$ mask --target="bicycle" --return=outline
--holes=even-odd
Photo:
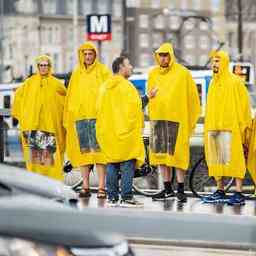
[[[133,181],[133,190],[139,194],[147,197],[151,197],[159,194],[163,191],[163,187],[160,185],[159,178],[159,173],[157,167],[149,165],[149,154],[148,150],[149,144],[149,137],[143,137],[143,139],[145,150],[145,162],[140,168],[135,170],[135,173]],[[79,170],[74,170],[70,162],[68,160],[64,165],[63,170],[65,174],[64,184],[71,186],[72,189],[78,192],[81,188],[83,182],[81,174]],[[93,171],[94,167],[95,166],[91,165],[89,170]],[[174,182],[174,174],[171,181]]]
[[[209,177],[208,174],[208,169],[204,154],[196,162],[191,169],[189,177],[189,185],[191,192],[192,190],[193,195],[200,198],[206,195],[207,193],[216,191],[216,182],[213,177]],[[244,192],[250,194],[254,194],[255,190],[255,186],[252,181],[248,172],[247,172],[243,183],[244,187]],[[224,187],[225,194],[226,193],[234,190],[235,180],[235,178],[231,177],[223,177]],[[255,198],[255,194],[251,196],[247,196],[247,198]]]

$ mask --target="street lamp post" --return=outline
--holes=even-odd
[[[78,45],[78,0],[73,0],[73,49],[74,61],[74,65],[76,62],[77,51]]]
[[[3,78],[4,64],[4,55],[3,48],[4,32],[4,0],[0,0],[0,83],[3,82]]]
[[[127,7],[126,0],[122,0],[122,12],[123,20],[122,24],[123,30],[123,52],[125,52],[126,54],[128,47],[128,38],[127,31],[128,33],[127,24]]]

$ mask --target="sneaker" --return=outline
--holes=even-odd
[[[167,199],[167,198],[174,197],[175,195],[174,191],[168,191],[164,190],[158,194],[154,196],[152,196],[152,200],[155,201],[163,201]]]
[[[107,206],[112,207],[116,207],[120,204],[117,202],[120,202],[116,199],[109,199],[107,202]]]
[[[224,203],[225,201],[225,192],[222,190],[218,190],[216,191],[211,195],[203,197],[202,196],[202,201],[205,203]]]
[[[144,204],[138,201],[133,198],[131,199],[122,199],[120,203],[120,206],[123,207],[132,208],[136,208],[143,207],[144,205]]]
[[[227,200],[227,204],[230,205],[245,205],[245,198],[243,194],[238,192],[236,192]]]
[[[177,192],[176,196],[178,201],[178,202],[183,203],[187,202],[187,195],[183,192]]]

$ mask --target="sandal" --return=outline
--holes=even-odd
[[[105,189],[98,189],[97,198],[100,199],[106,199],[107,198],[107,194]]]
[[[79,193],[79,197],[82,198],[89,198],[91,195],[90,189],[82,189]]]

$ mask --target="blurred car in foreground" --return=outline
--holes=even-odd
[[[72,256],[134,256],[133,252],[124,238],[116,234],[105,233],[100,230],[96,230],[90,231],[86,226],[87,221],[85,216],[81,216],[81,212],[72,208],[68,205],[60,204],[51,200],[39,197],[24,194],[10,197],[4,197],[0,198],[0,207],[1,211],[0,224],[0,256],[7,256]]]
[[[77,202],[78,198],[77,194],[69,187],[63,184],[62,182],[48,178],[48,177],[27,171],[24,169],[6,165],[0,163],[0,196],[7,195],[16,195],[22,193],[27,194],[31,194],[47,198],[54,199],[54,200],[66,203],[72,203],[72,204]]]

